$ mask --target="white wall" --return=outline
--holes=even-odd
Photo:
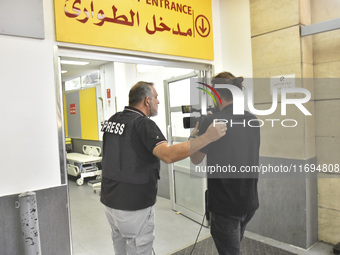
[[[57,122],[54,68],[53,62],[54,30],[53,1],[43,0],[44,12],[45,39],[43,40],[0,35],[0,63],[1,87],[0,100],[1,104],[0,113],[1,124],[0,129],[0,139],[1,143],[0,156],[1,165],[0,170],[0,196],[19,193],[31,190],[37,190],[61,185],[57,130],[62,124]]]
[[[215,63],[215,73],[218,73],[222,71],[228,71],[237,76],[252,77],[252,66],[251,43],[250,18],[250,13],[249,0],[213,0],[214,30],[215,58],[214,65]]]
[[[53,59],[53,44],[48,40],[38,40],[0,35],[1,90],[0,97],[1,106],[0,111],[0,139],[1,143],[0,156],[1,165],[0,170],[1,175],[0,182],[0,196],[19,193],[30,190],[35,190],[60,185],[60,170],[58,150],[57,128],[60,123],[57,124]]]

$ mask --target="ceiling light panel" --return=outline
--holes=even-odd
[[[90,63],[88,62],[82,61],[66,60],[61,60],[61,64],[70,65],[78,65],[82,66],[87,65]]]

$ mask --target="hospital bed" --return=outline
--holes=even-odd
[[[67,153],[67,168],[68,174],[76,177],[81,176],[75,181],[79,186],[84,184],[84,178],[96,176],[97,179],[101,179],[101,175],[102,171],[98,167],[102,161],[102,157],[100,157],[101,151],[101,147],[87,145],[83,145],[82,149],[84,153]]]

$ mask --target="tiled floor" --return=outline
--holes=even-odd
[[[73,255],[103,255],[114,254],[109,225],[105,217],[103,206],[100,202],[98,193],[94,193],[92,188],[85,183],[83,186],[77,186],[74,180],[70,180],[69,185],[71,216],[73,251]],[[156,211],[155,215],[155,235],[154,250],[157,255],[167,255],[175,252],[194,243],[197,235],[200,228],[199,224],[171,210],[170,201],[159,197],[155,207]],[[295,247],[267,238],[252,233],[246,232],[244,236],[300,255],[327,255],[332,254],[332,246],[322,243],[318,243],[308,251]],[[203,227],[199,239],[201,240],[211,235],[208,228]]]
[[[71,216],[73,251],[73,255],[99,255],[114,254],[109,225],[105,216],[103,206],[99,200],[99,195],[94,193],[91,187],[85,184],[82,186],[77,186],[73,180],[69,180],[69,185]],[[171,210],[169,200],[159,197],[155,206],[155,235],[154,250],[157,255],[163,255],[170,254],[194,243],[200,227],[199,224]],[[209,236],[209,229],[203,226],[199,240]]]

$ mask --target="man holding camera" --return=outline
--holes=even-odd
[[[217,112],[204,118],[197,133],[199,135],[205,132],[211,123],[216,123],[217,120],[227,123],[227,134],[216,142],[211,143],[199,151],[192,154],[191,159],[194,164],[199,164],[207,154],[207,167],[212,166],[218,169],[233,169],[230,171],[208,173],[208,183],[207,208],[211,221],[211,233],[217,249],[220,255],[240,255],[240,244],[242,240],[246,225],[251,219],[259,206],[257,186],[258,178],[258,173],[242,173],[242,169],[248,166],[259,166],[260,129],[255,116],[246,111],[241,115],[235,115],[233,112],[233,96],[230,90],[223,88],[216,88],[222,102]],[[211,82],[213,86],[216,84],[224,84],[233,85],[242,90],[243,77],[236,77],[228,72],[222,72],[214,77]],[[250,120],[252,125],[248,125]]]

